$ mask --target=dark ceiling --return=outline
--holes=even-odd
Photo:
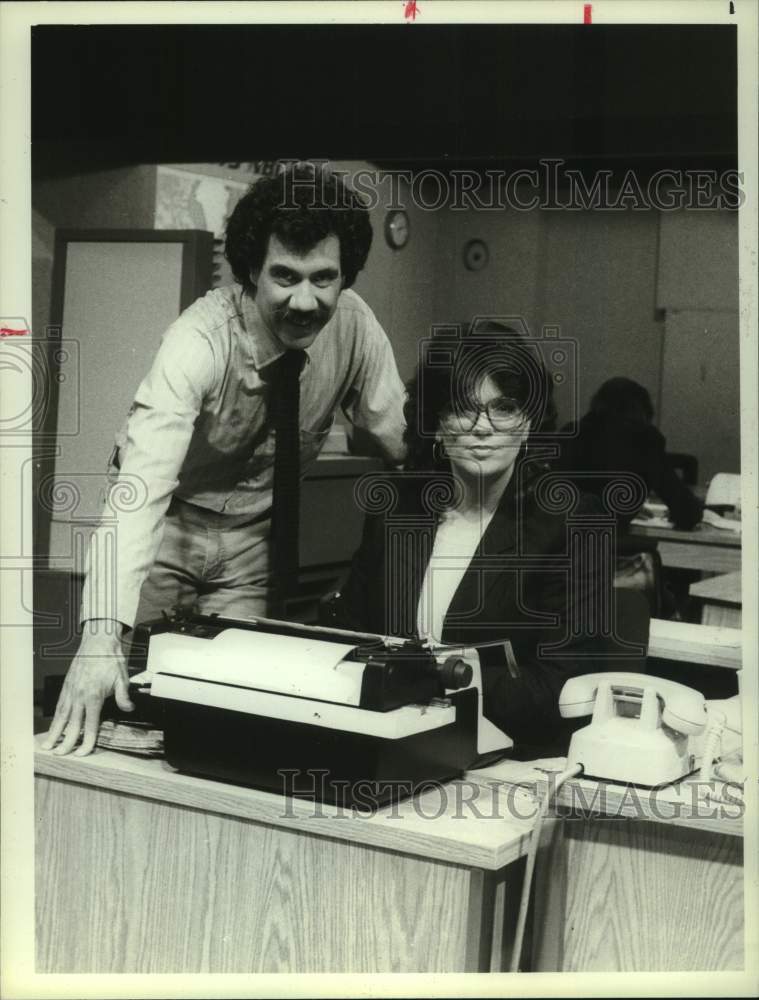
[[[395,166],[492,166],[526,164],[540,157],[560,157],[574,164],[682,168],[731,168],[736,166],[736,32],[733,26],[614,26],[418,25],[388,26],[42,26],[32,29],[32,128],[34,172],[37,176],[94,167],[144,162],[233,162],[290,157],[357,158]]]

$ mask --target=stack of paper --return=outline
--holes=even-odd
[[[667,505],[656,501],[647,500],[631,523],[637,526],[653,528],[673,528],[673,524],[669,517],[669,511]]]
[[[670,529],[674,528],[673,522],[666,517],[639,517],[632,519],[631,524],[635,526],[657,529],[661,528]]]
[[[107,720],[101,723],[97,743],[98,747],[150,757],[162,756],[164,751],[163,740],[163,731],[155,728],[149,723],[141,722],[126,722]]]

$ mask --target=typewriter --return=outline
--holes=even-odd
[[[140,672],[130,680],[137,708],[163,730],[165,758],[173,767],[188,773],[304,798],[351,806],[378,805],[413,794],[426,784],[453,779],[485,757],[492,759],[511,746],[511,740],[483,718],[477,655],[443,655],[420,642],[262,618],[241,620],[179,612],[162,620],[140,624],[135,630],[135,645],[145,651]]]

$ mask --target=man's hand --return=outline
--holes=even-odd
[[[118,622],[90,621],[85,623],[82,641],[65,679],[50,730],[42,745],[42,749],[51,749],[63,735],[63,740],[54,752],[61,755],[70,753],[77,743],[83,727],[85,735],[75,755],[87,755],[93,750],[97,737],[103,701],[113,692],[120,710],[130,711],[135,708],[128,695],[128,675],[120,638],[123,627]]]

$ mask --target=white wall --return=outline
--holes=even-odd
[[[557,403],[561,422],[586,411],[592,394],[606,379],[619,374],[635,379],[649,389],[670,449],[692,453],[699,458],[702,479],[718,471],[736,471],[739,452],[737,302],[737,214],[714,211],[663,213],[652,211],[441,211],[438,215],[434,305],[429,316],[437,322],[456,321],[478,314],[522,315],[533,335],[539,336],[544,325],[559,326],[560,336],[576,342],[578,363],[576,398],[566,384],[557,387]],[[697,324],[690,340],[667,338],[666,315],[687,308],[711,312],[734,312],[735,322],[727,315]],[[466,271],[461,253],[468,238],[484,239],[490,250],[490,262],[481,272]]]
[[[543,325],[558,326],[560,337],[576,341],[578,362],[577,405],[583,413],[595,389],[610,376],[624,374],[641,382],[656,396],[662,327],[655,319],[657,217],[652,213],[571,212],[538,210],[517,212],[504,209],[496,212],[441,213],[441,233],[439,241],[437,312],[461,319],[479,313],[523,316],[533,336],[540,336]],[[467,239],[481,237],[490,248],[490,263],[480,272],[467,272],[460,256]],[[566,383],[556,389],[561,421],[570,420],[575,405]]]
[[[623,375],[641,382],[656,400],[662,327],[655,319],[654,289],[656,272],[657,221],[654,213],[612,212],[542,212],[543,234],[538,302],[538,315],[543,323],[557,323],[563,335],[577,341],[578,363],[577,395],[580,414],[586,412],[592,395],[607,378]]]
[[[439,221],[437,213],[426,211],[412,203],[406,183],[400,182],[399,198],[409,213],[410,237],[406,246],[398,250],[388,246],[384,233],[384,225],[392,190],[382,179],[382,173],[366,163],[334,163],[334,167],[355,170],[366,169],[377,173],[378,181],[375,189],[378,203],[372,210],[373,242],[367,265],[358,277],[354,288],[372,308],[392,343],[401,376],[406,382],[416,369],[418,340],[430,335],[430,327],[436,313],[436,269],[438,262],[438,242]]]
[[[354,286],[376,313],[391,339],[403,379],[409,378],[415,369],[418,340],[429,335],[433,325],[464,321],[476,314],[522,315],[535,336],[545,323],[559,327],[561,335],[577,341],[579,365],[576,404],[566,386],[556,392],[561,421],[586,410],[591,395],[606,378],[624,374],[646,385],[658,406],[662,387],[670,382],[663,369],[666,325],[656,308],[737,310],[737,215],[728,212],[664,213],[659,234],[659,213],[652,211],[456,211],[446,208],[431,212],[413,204],[403,183],[399,189],[410,218],[410,241],[401,251],[388,248],[383,235],[389,188],[378,173],[379,204],[372,211],[374,241],[368,264]],[[155,193],[155,167],[137,167],[37,183],[34,192],[34,328],[47,321],[53,226],[150,227]],[[704,419],[697,435],[690,435],[691,420],[685,421],[661,399],[662,425],[672,448],[697,454],[717,454],[723,444],[730,454],[738,455],[737,390],[729,364],[723,372],[712,365],[709,378],[735,415],[718,426]],[[480,272],[467,271],[462,260],[463,247],[470,238],[484,239],[490,248],[490,263]],[[737,343],[732,333],[724,334],[724,360],[737,363]],[[333,163],[334,167],[351,171],[374,168],[363,162]]]
[[[699,478],[705,482],[718,472],[740,472],[739,324],[737,271],[738,261],[738,222],[737,213],[693,211],[662,213],[660,225],[659,277],[656,302],[665,312],[665,332],[661,376],[661,427],[671,450],[694,453],[699,459]]]

